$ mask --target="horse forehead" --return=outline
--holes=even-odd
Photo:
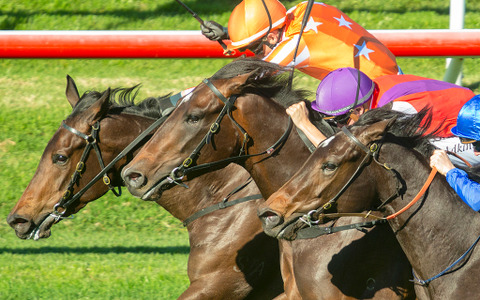
[[[185,112],[189,112],[193,109],[197,109],[214,110],[223,105],[223,103],[208,87],[204,87],[199,89],[188,95],[182,100],[178,107],[179,108]]]
[[[189,102],[191,100],[193,93],[195,90],[195,88],[191,88],[184,91],[186,92],[185,97],[184,95],[180,103],[179,102],[179,106]]]
[[[332,142],[335,137],[336,136],[331,136],[320,143],[319,148],[327,148],[331,142]]]
[[[75,149],[79,147],[84,147],[85,141],[84,139],[80,137],[66,129],[62,126],[60,126],[57,131],[51,139],[47,145],[47,149],[56,151],[62,148],[67,148],[71,150]],[[87,135],[91,134],[90,133],[90,129],[88,125],[79,126],[78,124],[69,122],[69,124],[74,124],[69,126]]]
[[[319,154],[325,159],[329,157],[334,156],[338,159],[341,157],[345,158],[347,153],[349,153],[349,149],[355,145],[347,140],[345,135],[340,135],[336,134],[326,139],[319,144],[318,149],[321,151],[315,151],[323,154]],[[317,157],[321,157],[318,154]]]

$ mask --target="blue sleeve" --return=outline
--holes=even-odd
[[[446,173],[446,179],[450,186],[452,187],[465,203],[469,205],[473,210],[478,211],[480,210],[480,183],[474,181],[468,178],[468,176],[466,172],[457,168],[455,168]]]

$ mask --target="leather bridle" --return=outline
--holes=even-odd
[[[209,130],[197,146],[191,153],[179,166],[174,168],[166,179],[171,183],[187,187],[181,180],[189,173],[200,170],[209,169],[220,166],[225,166],[232,162],[238,162],[253,157],[267,154],[270,155],[274,154],[285,142],[289,135],[293,126],[292,118],[289,118],[288,127],[282,136],[271,146],[263,152],[255,154],[246,154],[247,150],[247,144],[250,138],[247,132],[234,119],[231,113],[238,95],[232,95],[227,99],[213,84],[209,79],[204,79],[203,81],[210,89],[224,104],[224,106],[216,119],[211,125]],[[211,140],[220,128],[220,124],[225,115],[228,115],[231,120],[240,131],[241,131],[243,138],[242,146],[238,155],[221,160],[213,162],[197,165],[195,163],[200,154],[201,149],[207,144],[211,142]],[[161,180],[155,184],[145,194],[149,193],[152,189],[156,188],[159,183],[164,182]]]
[[[72,199],[78,199],[73,193],[75,185],[78,185],[83,173],[85,170],[85,163],[91,150],[94,149],[101,169],[105,169],[105,166],[97,140],[100,128],[100,122],[98,121],[93,125],[91,127],[91,133],[88,135],[81,132],[76,129],[71,127],[62,120],[62,127],[86,141],[86,145],[81,157],[77,165],[65,192],[59,202],[54,207],[54,213],[58,219],[65,218],[64,215],[67,210],[73,203]],[[119,187],[117,192],[111,183],[111,181],[107,174],[104,174],[102,179],[104,183],[117,197],[121,195],[121,187]],[[62,208],[62,212],[58,211]]]
[[[102,177],[103,181],[116,196],[121,196],[121,190],[118,186],[118,193],[111,184],[111,181],[106,174],[113,166],[133,149],[156,128],[165,121],[166,118],[170,115],[171,111],[169,111],[154,122],[144,131],[138,136],[124,149],[106,166],[105,166],[101,157],[101,153],[97,143],[97,139],[100,128],[100,123],[97,121],[92,127],[92,131],[90,135],[85,134],[69,126],[63,120],[62,125],[64,128],[87,141],[86,147],[78,164],[67,189],[62,197],[54,207],[54,211],[49,215],[57,221],[66,217],[65,215],[68,209],[94,184]],[[102,170],[80,190],[75,194],[73,196],[73,187],[77,184],[84,170],[85,162],[88,155],[92,148],[94,148]]]
[[[295,239],[307,239],[344,230],[355,229],[361,230],[372,227],[379,224],[387,223],[387,221],[397,217],[397,216],[405,211],[418,201],[425,193],[433,179],[437,171],[434,167],[427,180],[421,189],[411,202],[399,211],[386,217],[374,216],[371,212],[365,213],[336,213],[326,214],[325,212],[335,206],[339,198],[358,176],[365,166],[368,165],[371,159],[393,175],[397,182],[396,189],[390,197],[383,201],[375,210],[379,210],[388,203],[399,196],[400,196],[403,186],[397,174],[387,164],[383,164],[378,161],[378,155],[382,145],[382,141],[372,144],[368,147],[361,143],[346,127],[342,127],[342,132],[367,154],[365,156],[355,171],[349,179],[336,195],[326,203],[316,210],[313,210],[302,216],[295,222],[289,225],[298,228]],[[344,226],[334,227],[322,227],[317,225],[327,219],[334,220],[345,216],[354,216],[373,219],[374,220]]]

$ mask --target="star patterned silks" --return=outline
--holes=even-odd
[[[324,23],[320,22],[315,22],[313,18],[314,17],[310,17],[310,18],[305,27],[304,32],[311,30],[315,31],[315,33],[318,33],[318,28],[316,28]]]
[[[346,21],[343,15],[341,15],[340,18],[333,17],[338,21],[339,21],[339,25],[338,25],[339,27],[344,26],[350,29],[353,29],[349,26],[353,23],[352,22],[348,22],[347,19]]]
[[[366,45],[366,41],[364,41],[362,45],[358,45],[354,44],[354,45],[358,50],[357,55],[356,53],[355,57],[358,57],[362,55],[369,60],[370,60],[369,53],[376,52],[373,50],[369,49]]]

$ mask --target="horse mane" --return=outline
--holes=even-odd
[[[252,57],[236,59],[219,70],[211,77],[212,80],[221,79],[230,79],[236,76],[250,73],[246,81],[239,89],[238,94],[243,95],[250,93],[255,94],[273,99],[277,103],[285,108],[295,103],[302,101],[308,102],[307,97],[311,95],[311,92],[304,89],[293,89],[289,83],[288,73],[289,69],[273,63],[268,62]]]
[[[161,117],[163,110],[161,104],[164,101],[168,101],[169,95],[157,97],[149,97],[138,103],[134,103],[141,85],[138,84],[129,88],[123,88],[119,87],[110,90],[109,103],[109,112],[113,114],[126,113],[156,119]],[[80,100],[74,108],[71,116],[79,114],[87,109],[101,97],[106,91],[101,92],[99,91],[87,91],[81,96]]]
[[[380,121],[387,120],[392,120],[386,131],[385,141],[399,144],[408,148],[414,149],[427,158],[429,158],[435,148],[430,142],[430,139],[435,138],[439,128],[435,128],[431,134],[424,134],[430,127],[432,120],[431,112],[429,107],[426,107],[416,114],[406,114],[383,107],[370,110],[361,115],[359,119],[352,127],[371,125]]]

